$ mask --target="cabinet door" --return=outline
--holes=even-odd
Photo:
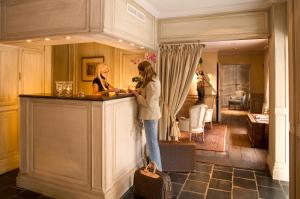
[[[20,93],[22,94],[26,94],[43,93],[44,91],[44,52],[39,50],[22,50],[20,57],[21,63],[20,73],[21,77],[20,88]]]
[[[18,167],[18,106],[17,108],[18,92],[18,49],[9,47],[0,46],[0,174],[16,168]]]

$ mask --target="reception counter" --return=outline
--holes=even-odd
[[[91,96],[78,97],[73,95],[69,97],[49,95],[21,95],[20,98],[20,170],[17,180],[17,186],[25,188],[55,198],[70,198],[74,199],[91,198],[109,198],[116,199],[126,192],[132,184],[133,174],[136,168],[141,165],[142,161],[141,155],[142,141],[142,134],[137,119],[137,105],[134,97],[127,95],[109,97]]]

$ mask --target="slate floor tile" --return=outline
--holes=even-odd
[[[27,190],[24,191],[16,195],[25,199],[36,199],[40,196],[42,195],[37,193]]]
[[[254,180],[250,180],[239,178],[234,177],[233,184],[234,187],[238,187],[242,188],[255,190],[257,189],[256,184]]]
[[[184,191],[182,191],[178,198],[179,199],[204,199],[204,195],[196,193]]]
[[[196,172],[194,173],[192,173],[190,174],[188,179],[191,180],[206,182],[209,182],[210,176],[208,173]]]
[[[270,173],[266,171],[255,171],[255,174],[256,176],[260,176],[271,177]]]
[[[211,173],[212,169],[212,165],[204,164],[200,163],[196,163],[195,167],[195,171],[198,172],[204,172]]]
[[[172,191],[173,195],[178,195],[183,185],[181,184],[176,183],[172,183]]]
[[[286,197],[281,189],[276,189],[268,187],[258,186],[259,196],[260,197],[266,199],[286,199]]]
[[[287,185],[282,185],[284,193],[288,196],[289,196],[289,186]]]
[[[232,181],[232,173],[225,172],[221,171],[218,171],[214,170],[212,176],[212,178],[227,180]]]
[[[256,190],[252,190],[240,188],[234,187],[233,190],[233,199],[258,199],[258,191]]]
[[[0,198],[3,199],[10,199],[15,195],[23,191],[25,191],[20,189],[19,189],[15,187],[7,186],[9,187],[6,187],[0,191],[0,196],[1,196]]]
[[[172,182],[181,183],[179,184],[184,184],[185,180],[187,179],[188,175],[185,174],[172,172],[173,173],[169,173],[170,177]]]
[[[253,171],[243,170],[238,169],[234,169],[234,177],[237,177],[249,179],[254,179],[254,173]]]
[[[217,170],[229,172],[233,172],[233,168],[231,167],[223,166],[219,165],[215,165],[214,168],[214,170]]]
[[[257,181],[257,184],[263,186],[275,188],[281,188],[278,180],[273,180],[273,179],[269,177],[258,176],[256,177]]]
[[[231,191],[232,187],[232,182],[228,181],[215,179],[211,179],[209,184],[209,188],[217,189],[225,191]]]
[[[205,193],[207,187],[207,183],[195,181],[187,180],[183,188],[183,190],[188,191],[190,191],[203,194]]]
[[[206,199],[231,199],[231,192],[226,192],[217,190],[209,189],[208,190],[207,194]]]

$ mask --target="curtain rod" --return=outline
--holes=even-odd
[[[198,44],[203,45],[204,48],[205,46],[205,44],[201,43],[199,42],[201,41],[192,41],[190,42],[179,42],[177,43],[173,42],[169,42],[161,43],[160,45],[166,44],[167,45],[174,45],[189,44]]]

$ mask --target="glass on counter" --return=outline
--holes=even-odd
[[[72,95],[73,85],[72,87],[73,83],[72,81],[56,81],[56,94],[59,96],[70,96]]]
[[[56,94],[59,96],[63,95],[64,83],[63,81],[56,81]]]
[[[73,83],[72,81],[65,81],[64,86],[64,91],[66,96],[71,96],[72,95],[73,85],[72,87]]]

